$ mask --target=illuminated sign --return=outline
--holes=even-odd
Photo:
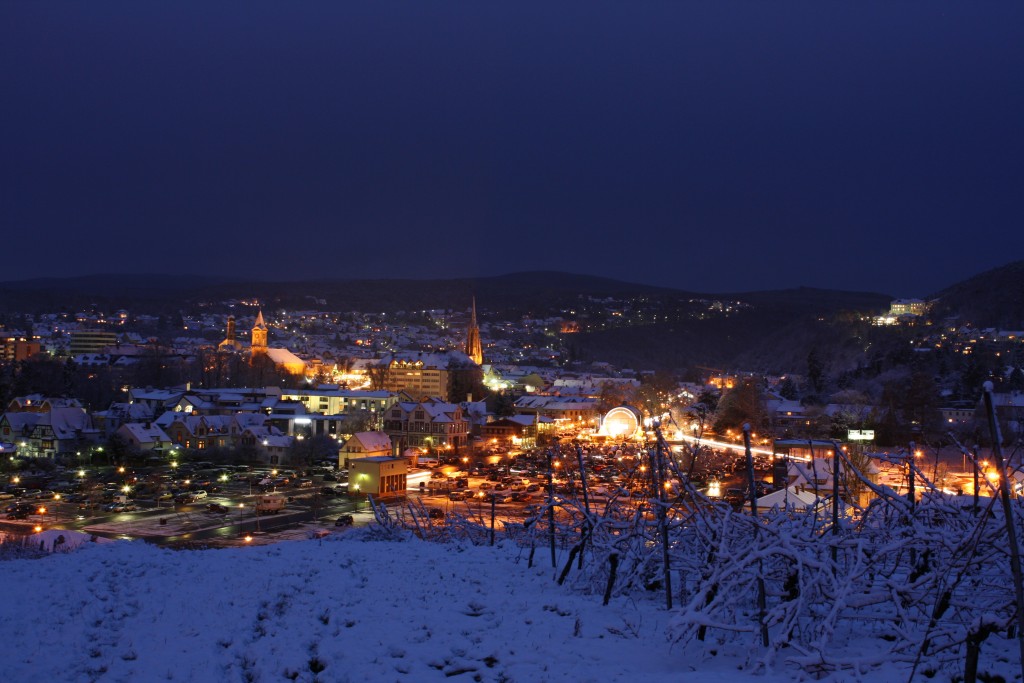
[[[848,441],[873,441],[875,437],[874,430],[848,430]]]

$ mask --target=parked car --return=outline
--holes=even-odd
[[[344,514],[337,518],[335,522],[335,526],[351,526],[354,522],[354,517],[350,514]]]
[[[231,511],[227,506],[217,503],[209,503],[207,506],[207,511],[222,514],[227,514]]]
[[[430,508],[428,511],[429,518],[434,519],[444,519],[444,513],[442,509],[438,508]]]
[[[326,496],[335,496],[340,493],[333,488],[328,486],[324,486],[319,489],[319,494]]]

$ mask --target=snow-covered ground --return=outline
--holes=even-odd
[[[96,544],[34,560],[14,560],[0,564],[6,588],[0,627],[0,652],[5,682],[58,681],[461,681],[741,681],[737,657],[697,659],[668,645],[663,634],[669,614],[652,603],[618,600],[603,608],[598,597],[577,595],[556,583],[550,566],[530,568],[517,548],[367,540],[367,532],[355,530],[320,540],[287,542],[269,546],[200,551],[170,551],[139,542]],[[756,678],[761,681],[790,680],[781,676]]]
[[[325,538],[219,550],[173,551],[138,542],[83,543],[72,551],[0,563],[5,588],[0,623],[0,657],[4,682],[103,681],[141,683],[152,681],[480,681],[533,683],[547,681],[705,682],[822,680],[780,659],[768,670],[755,664],[759,657],[754,634],[732,639],[670,645],[666,633],[675,613],[666,610],[660,591],[614,598],[604,607],[600,595],[582,594],[558,583],[548,555],[538,552],[535,567],[528,567],[527,552],[506,541],[495,546],[425,542],[408,535],[389,541],[374,527],[333,532]],[[909,680],[907,665],[878,666],[877,661],[855,678],[880,682]],[[860,645],[856,635],[844,636],[843,648],[855,656]],[[832,681],[854,680],[848,671],[823,678]],[[52,531],[33,542],[52,547]],[[80,539],[70,532],[64,543],[75,547]],[[878,652],[864,652],[865,660],[877,660]],[[878,647],[865,636],[863,648]]]

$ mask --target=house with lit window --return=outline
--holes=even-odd
[[[195,415],[168,412],[155,422],[163,429],[174,444],[187,449],[226,448],[232,447],[237,427],[230,416],[212,415]]]
[[[391,406],[385,414],[383,432],[389,436],[396,453],[400,453],[411,447],[444,452],[456,453],[467,448],[470,426],[459,404],[448,403],[436,398],[430,398],[417,402],[399,402]]]
[[[239,436],[238,441],[241,456],[254,462],[260,462],[266,465],[279,465],[286,464],[289,453],[295,441],[295,437],[281,433],[276,427],[268,425],[252,425],[245,427]]]
[[[115,435],[121,438],[130,447],[139,451],[150,451],[163,452],[169,450],[172,445],[171,438],[158,426],[150,422],[139,423],[135,422],[123,423],[116,431]]]
[[[19,456],[52,458],[63,456],[74,456],[99,440],[100,432],[93,424],[91,417],[82,407],[56,407],[46,412],[17,412],[9,411],[0,418],[0,441],[7,441],[15,444]]]
[[[353,460],[374,457],[388,456],[392,455],[392,445],[390,437],[382,432],[358,432],[347,439],[339,451],[339,469],[347,469]]]

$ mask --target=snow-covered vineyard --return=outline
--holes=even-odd
[[[915,471],[919,496],[914,500],[860,478],[848,461],[844,466],[846,480],[874,488],[867,507],[760,510],[757,517],[703,497],[652,453],[652,468],[661,472],[661,501],[640,508],[626,500],[556,500],[556,509],[540,505],[531,519],[492,530],[486,515],[434,518],[421,506],[377,506],[377,524],[315,540],[225,550],[169,551],[138,543],[87,544],[84,549],[4,562],[6,593],[0,648],[8,680],[133,681],[410,680],[549,681],[684,680],[987,681],[1020,679],[1015,583],[1006,518],[995,487],[979,497],[949,495],[932,487],[925,472]],[[1009,501],[1017,538],[1023,531],[1019,501]]]

